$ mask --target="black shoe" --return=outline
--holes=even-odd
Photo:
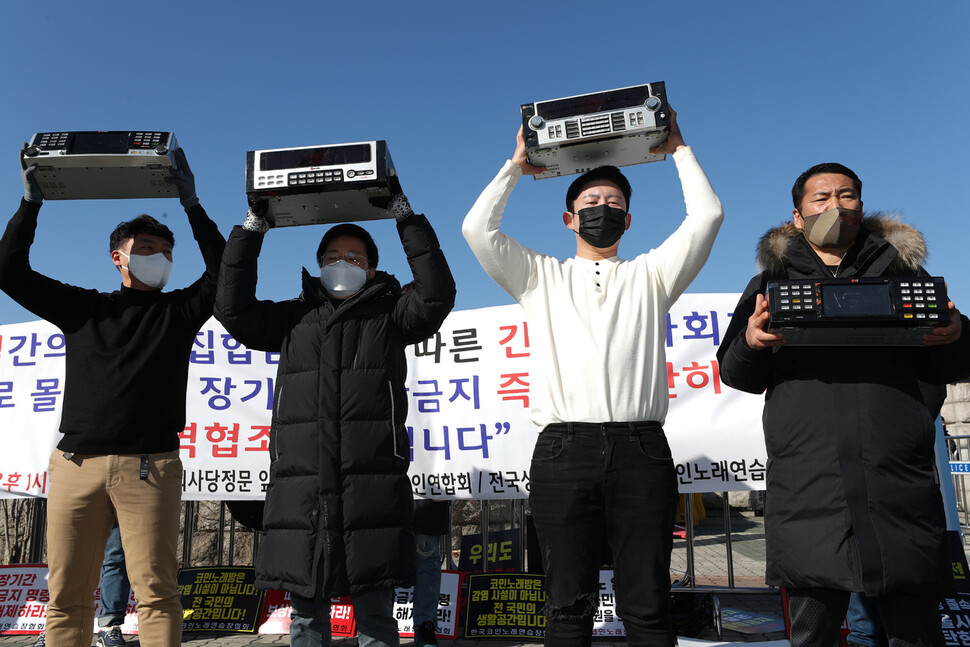
[[[106,628],[99,631],[96,643],[96,647],[127,647],[127,644],[123,637],[120,626],[115,625],[109,628]]]
[[[415,631],[414,640],[415,647],[436,646],[438,645],[436,635],[436,624],[430,620],[421,624]]]

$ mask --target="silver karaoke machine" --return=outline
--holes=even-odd
[[[178,197],[177,188],[164,180],[170,176],[170,168],[176,166],[174,152],[178,147],[174,133],[151,131],[66,131],[35,133],[24,150],[22,161],[25,167],[36,164],[38,168],[35,176],[46,200],[95,199],[162,198]]]
[[[276,227],[394,218],[387,208],[392,197],[402,191],[385,140],[364,142],[253,151],[247,152],[247,194],[252,197],[262,196],[269,199],[269,215],[274,218]]]
[[[650,153],[650,149],[661,145],[669,135],[670,115],[663,81],[648,84],[531,103],[521,105],[523,129],[529,162],[536,166],[546,167],[546,171],[533,177],[540,179],[582,173],[602,165],[626,166],[663,160],[666,155]]]

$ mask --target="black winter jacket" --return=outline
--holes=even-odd
[[[758,247],[759,265],[765,270],[748,283],[717,354],[724,383],[750,393],[766,393],[763,421],[768,458],[766,513],[767,562],[766,577],[768,584],[864,592],[870,596],[901,592],[933,597],[949,587],[951,571],[945,548],[945,520],[934,457],[935,427],[918,383],[944,384],[970,375],[970,324],[964,316],[962,336],[955,344],[935,347],[783,347],[757,351],[746,344],[744,332],[758,293],[764,293],[767,281],[776,278],[809,278],[833,276],[791,223],[768,232]],[[927,252],[920,232],[889,217],[866,217],[857,243],[848,251],[837,271],[839,277],[928,276],[921,266]]]
[[[414,278],[414,289],[404,293],[393,276],[379,271],[359,293],[343,301],[331,300],[318,279],[303,271],[303,294],[295,300],[276,303],[256,300],[257,259],[264,235],[235,227],[227,243],[216,299],[216,316],[235,338],[250,348],[281,352],[276,385],[270,447],[271,468],[263,521],[264,529],[256,562],[256,584],[265,589],[284,589],[310,599],[320,593],[326,597],[412,584],[415,547],[412,530],[412,492],[408,476],[409,444],[405,426],[407,411],[405,346],[434,335],[454,304],[455,283],[428,220],[412,214],[397,225]],[[314,577],[320,568],[321,582]]]

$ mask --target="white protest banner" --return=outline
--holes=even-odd
[[[29,634],[38,634],[43,632],[45,628],[49,598],[48,581],[48,566],[40,564],[22,564],[16,565],[0,566],[0,635]],[[121,626],[123,634],[138,634],[138,628],[135,597],[129,592],[125,621]],[[104,608],[101,602],[101,586],[94,591],[95,607],[95,618],[92,628],[93,633],[99,630],[97,619],[104,614]]]
[[[433,338],[415,346],[409,361],[409,404],[408,429],[412,439],[412,483],[416,495],[437,498],[507,499],[528,497],[530,459],[538,430],[529,417],[529,387],[532,382],[528,328],[519,305],[453,312]],[[723,491],[764,489],[766,457],[761,424],[763,397],[738,392],[721,384],[715,354],[737,301],[737,294],[684,294],[667,316],[666,355],[670,409],[664,426],[676,464],[681,492]]]
[[[0,449],[0,497],[23,496],[46,496],[48,485],[47,471],[49,458],[60,436],[57,430],[60,424],[61,398],[63,393],[65,340],[57,328],[45,321],[0,326]]]
[[[762,423],[764,396],[740,392],[722,384],[715,354],[728,325],[740,294],[684,294],[674,305],[667,318],[667,363],[670,406],[664,427],[676,466],[680,493],[764,490],[767,458]]]
[[[412,443],[411,481],[416,496],[443,498],[506,499],[528,497],[530,459],[538,430],[529,417],[529,390],[532,383],[529,332],[520,307],[511,305],[453,312],[433,338],[408,348],[409,433]],[[683,492],[763,489],[766,458],[760,422],[763,397],[740,393],[721,384],[715,354],[736,301],[734,294],[686,294],[676,303],[667,318],[666,345],[670,408],[665,425]],[[262,499],[268,476],[269,433],[278,355],[245,349],[212,318],[198,334],[190,359],[185,428],[179,435],[184,470],[183,500]],[[57,442],[64,382],[64,338],[54,326],[42,321],[0,327],[0,496],[47,496],[47,460]]]
[[[47,576],[48,570],[45,565],[26,565],[0,566],[0,635],[42,633],[46,622],[46,609],[49,598],[47,586]]]
[[[441,638],[453,639],[457,638],[459,615],[458,605],[461,576],[460,572],[447,570],[442,572],[437,599],[438,602],[435,621],[437,626],[436,635]],[[394,605],[394,616],[397,620],[399,633],[403,636],[409,637],[414,635],[413,611],[414,595],[414,588],[395,588]]]

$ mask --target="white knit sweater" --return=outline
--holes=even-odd
[[[708,257],[723,217],[721,204],[690,148],[685,146],[673,154],[685,197],[687,216],[679,228],[660,247],[629,261],[617,257],[599,262],[575,257],[562,261],[526,248],[499,230],[505,205],[522,172],[516,164],[508,160],[493,181],[486,187],[463,222],[463,235],[486,272],[524,308],[529,329],[533,367],[530,379],[531,418],[541,428],[555,422],[593,422],[664,421],[669,406],[665,354],[665,318],[670,307],[694,279]]]

